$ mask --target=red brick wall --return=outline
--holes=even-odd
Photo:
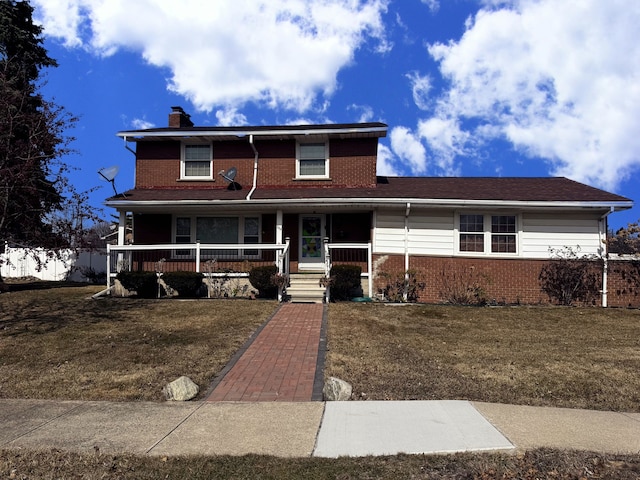
[[[485,259],[473,258],[412,256],[410,260],[409,269],[416,271],[418,280],[426,282],[426,289],[419,294],[419,301],[429,303],[440,303],[445,301],[447,289],[446,283],[452,284],[459,283],[468,284],[474,282],[483,288],[489,301],[501,304],[550,304],[548,295],[542,291],[539,280],[540,271],[547,260],[506,259]],[[376,291],[384,287],[385,279],[380,276],[380,271],[402,276],[404,269],[404,257],[400,255],[374,255],[374,269],[377,273],[374,284]],[[600,304],[601,295],[597,294],[596,304]]]
[[[640,260],[630,261],[610,261],[608,265],[608,305],[614,307],[629,307],[640,308]]]
[[[330,180],[295,180],[295,165],[296,145],[294,141],[256,141],[255,145],[259,154],[258,187],[299,187],[312,186],[351,187],[374,186],[376,182],[376,164],[377,138],[365,139],[331,140],[330,145]],[[180,161],[181,151],[180,142],[139,142],[137,146],[136,173],[136,188],[187,188],[191,187],[226,188],[227,184],[218,176],[218,172],[235,166],[238,171],[235,181],[249,188],[253,181],[254,153],[248,141],[215,142],[213,146],[213,170],[214,182],[180,181]]]

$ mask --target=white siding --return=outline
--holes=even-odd
[[[454,220],[453,212],[423,211],[418,212],[412,211],[409,216],[409,230],[408,241],[410,255],[452,255],[454,246],[453,230]],[[404,254],[405,236],[405,210],[377,212],[374,242],[375,253],[389,253]]]
[[[409,216],[409,253],[419,255],[452,255],[454,251],[454,215],[452,211],[448,212],[441,212],[433,211],[421,212],[417,211]]]
[[[522,213],[521,253],[524,258],[549,258],[549,248],[558,249],[565,247],[575,248],[579,246],[581,255],[598,254],[601,247],[599,233],[599,219],[598,215],[558,213],[541,214],[537,213]]]
[[[376,217],[376,224],[374,242],[375,253],[396,253],[404,254],[404,243],[405,239],[404,220],[404,211],[393,211],[377,212]]]

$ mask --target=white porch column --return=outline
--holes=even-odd
[[[120,211],[119,213],[118,236],[118,245],[123,245],[125,244],[126,218],[126,212],[124,211]]]
[[[277,210],[276,215],[276,235],[275,240],[276,244],[282,244],[283,242],[283,214],[282,210]]]

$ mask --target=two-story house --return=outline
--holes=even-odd
[[[127,214],[133,216],[133,245],[125,247],[124,232],[120,239],[120,262],[126,252],[135,251],[138,262],[128,268],[152,269],[152,262],[164,258],[164,268],[204,271],[204,263],[215,259],[218,267],[242,273],[250,265],[276,262],[283,273],[325,272],[329,263],[346,262],[362,264],[365,296],[375,294],[381,286],[382,272],[400,274],[413,269],[427,285],[419,299],[434,302],[442,300],[437,278],[456,268],[474,268],[487,274],[489,294],[498,301],[533,303],[546,300],[537,281],[542,263],[548,261],[550,249],[579,245],[581,253],[605,257],[608,214],[632,207],[632,200],[564,178],[459,178],[378,176],[376,171],[378,139],[386,136],[388,126],[382,123],[223,127],[196,127],[181,107],[172,107],[168,127],[118,132],[135,156],[135,188],[105,201],[120,212],[120,229],[124,229]],[[116,272],[116,247],[110,272]]]

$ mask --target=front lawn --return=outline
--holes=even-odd
[[[329,305],[328,351],[325,375],[337,376],[353,384],[355,399],[396,400],[464,399],[486,402],[640,412],[640,310],[560,307],[467,307],[420,305],[389,306],[382,304],[339,303]]]
[[[240,300],[140,300],[124,298],[90,299],[101,287],[26,289],[0,295],[0,397],[11,398],[101,400],[163,400],[162,389],[165,384],[185,374],[201,387],[200,396],[204,395],[214,377],[248,338],[276,309],[276,302]]]

